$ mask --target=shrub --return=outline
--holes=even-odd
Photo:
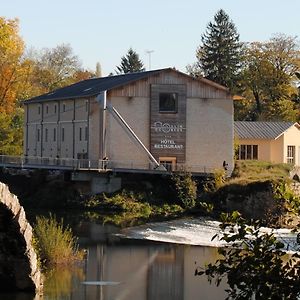
[[[172,177],[175,187],[177,193],[177,197],[181,203],[185,208],[191,208],[195,206],[195,202],[197,194],[197,187],[196,183],[192,178],[192,177],[190,173],[183,173],[181,174],[177,174]]]
[[[64,264],[76,261],[77,260],[82,259],[82,252],[78,250],[76,238],[74,237],[70,228],[63,225],[63,220],[59,222],[50,214],[49,218],[43,216],[36,218],[36,224],[34,227],[34,234],[35,240],[34,245],[39,255],[40,260],[43,266],[47,265]]]
[[[276,238],[272,232],[261,232],[261,225],[259,221],[251,222],[247,224],[244,219],[240,218],[240,214],[236,212],[231,216],[227,215],[220,227],[221,227],[223,235],[221,239],[230,244],[230,249],[220,248],[218,251],[221,256],[214,264],[208,264],[203,271],[195,270],[195,275],[206,275],[210,283],[214,282],[218,286],[222,280],[226,280],[229,287],[225,290],[228,294],[227,299],[299,299],[300,291],[300,257],[297,252],[288,256],[284,250],[284,244]]]

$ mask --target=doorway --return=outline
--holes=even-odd
[[[159,157],[159,163],[165,167],[168,172],[175,171],[176,167],[176,157]]]

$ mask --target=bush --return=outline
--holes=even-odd
[[[276,239],[273,232],[264,233],[260,230],[261,226],[259,221],[252,222],[248,224],[240,216],[236,211],[232,216],[226,215],[221,226],[223,237],[220,239],[230,243],[230,249],[220,248],[218,251],[221,256],[214,264],[210,264],[202,271],[196,270],[194,275],[206,275],[210,283],[214,281],[218,286],[222,280],[226,280],[229,286],[226,291],[228,295],[227,299],[299,299],[300,293],[300,255],[296,252],[292,255],[287,255],[284,249],[284,244]]]
[[[44,216],[36,218],[36,224],[34,227],[34,245],[38,253],[42,266],[50,265],[63,264],[73,262],[77,260],[82,259],[82,252],[77,249],[76,239],[73,235],[71,229],[63,226],[63,219],[60,223],[50,214],[49,218],[44,217]]]
[[[177,193],[177,197],[180,202],[180,204],[182,204],[184,208],[192,208],[194,207],[196,202],[195,202],[197,195],[197,187],[196,183],[192,178],[191,174],[189,173],[183,173],[181,174],[177,174],[172,177],[175,187],[175,189]]]

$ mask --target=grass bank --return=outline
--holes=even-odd
[[[288,226],[288,219],[299,216],[300,208],[300,198],[295,194],[291,188],[290,172],[293,166],[286,164],[273,164],[268,162],[252,161],[237,161],[231,178],[224,180],[220,185],[220,180],[217,180],[218,184],[214,184],[214,179],[210,183],[207,189],[202,193],[202,197],[206,203],[214,207],[213,212],[215,217],[219,215],[223,212],[231,212],[237,210],[247,219],[260,219],[266,226]]]

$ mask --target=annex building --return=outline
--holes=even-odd
[[[233,170],[233,138],[234,134],[233,115],[233,101],[228,89],[211,81],[202,78],[196,79],[174,69],[169,68],[157,70],[84,80],[77,83],[25,101],[25,119],[24,152],[28,160],[40,157],[45,163],[64,164],[79,162],[88,168],[101,169],[113,169],[117,171],[136,170],[142,171],[163,170],[162,165],[170,171],[185,170],[195,173],[208,173],[223,166],[224,160],[228,166],[228,173]]]
[[[288,122],[265,122],[235,121],[235,134],[238,140],[239,145],[238,150],[238,159],[243,160],[256,160],[267,161],[275,163],[287,163],[300,166],[300,126],[298,123]]]

